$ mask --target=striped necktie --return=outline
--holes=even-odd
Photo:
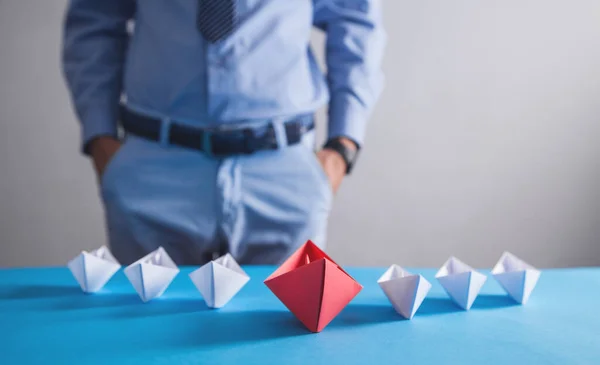
[[[197,23],[199,31],[201,32],[205,39],[212,43],[214,43],[226,37],[231,34],[235,27],[236,17],[234,0],[199,0],[199,5]]]

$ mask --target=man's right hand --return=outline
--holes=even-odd
[[[90,153],[94,163],[95,169],[99,178],[102,176],[107,165],[110,161],[114,155],[121,146],[121,142],[113,137],[106,136],[102,136],[95,139],[90,143]]]

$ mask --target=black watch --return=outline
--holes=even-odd
[[[323,148],[323,149],[327,149],[335,151],[341,155],[344,160],[346,164],[346,174],[350,174],[356,162],[359,153],[358,149],[355,150],[348,147],[342,143],[340,138],[332,138],[327,141]]]

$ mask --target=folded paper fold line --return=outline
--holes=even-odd
[[[446,292],[456,304],[465,310],[469,310],[477,297],[487,278],[485,275],[477,271],[468,265],[454,257],[450,257],[446,262],[439,270],[435,276]]]
[[[68,262],[67,266],[84,292],[89,293],[93,293],[99,291],[119,269],[121,266],[105,245],[95,250],[89,252],[83,251],[77,256]]]
[[[244,271],[230,254],[227,254],[206,264],[189,274],[190,278],[203,297],[208,307],[213,308],[220,308],[226,305],[246,284],[251,279]]]
[[[125,268],[124,273],[144,303],[162,295],[179,272],[178,268],[163,248],[159,247],[158,249],[148,254]]]
[[[312,332],[319,332],[323,330],[356,295],[362,290],[362,286],[310,240],[309,240],[294,253],[263,282],[285,306]]]
[[[378,283],[381,288],[391,303],[394,309],[403,317],[407,319],[412,319],[431,288],[431,284],[421,275],[413,274],[394,264],[378,279]]]
[[[513,300],[521,304],[526,304],[539,279],[541,272],[537,269],[509,252],[504,252],[499,260],[492,270],[492,274],[497,281]]]

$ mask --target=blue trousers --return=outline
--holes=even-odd
[[[300,144],[287,146],[284,135],[280,131],[277,136],[281,147],[277,150],[263,151],[250,155],[217,158],[192,150],[129,136],[107,166],[101,178],[101,193],[104,204],[109,241],[112,252],[122,264],[129,264],[162,245],[178,265],[202,265],[220,253],[229,252],[242,264],[279,264],[309,238],[321,247],[325,246],[327,222],[333,196],[330,184],[314,153],[314,132],[307,133]]]

